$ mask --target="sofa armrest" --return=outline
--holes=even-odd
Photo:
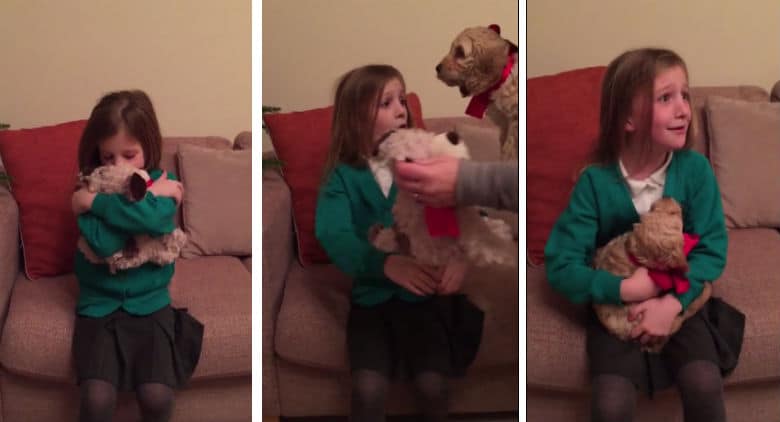
[[[235,150],[247,150],[252,149],[252,131],[242,131],[234,137],[233,148]]]
[[[294,250],[291,192],[278,170],[272,168],[263,170],[262,188],[263,192],[262,218],[263,240],[262,263],[262,306],[263,370],[263,415],[280,415],[280,410],[275,357],[275,328],[290,264],[295,259]],[[264,153],[263,158],[275,158],[269,153]]]
[[[780,102],[780,80],[774,84],[774,85],[771,91],[770,96],[770,101],[773,102]]]
[[[8,309],[12,289],[19,272],[19,213],[17,204],[10,192],[4,185],[0,184],[0,330],[3,328]]]

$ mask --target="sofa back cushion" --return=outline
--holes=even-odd
[[[182,257],[187,258],[198,256],[217,255],[248,256],[252,253],[251,231],[252,163],[251,150],[221,150],[183,143],[179,145],[178,159],[179,177],[186,188],[182,203],[183,226],[188,236],[188,242],[182,250]]]
[[[527,240],[528,258],[531,263],[538,264],[544,260],[544,248],[551,229],[558,217],[567,205],[570,193],[580,171],[587,163],[598,135],[601,81],[606,67],[589,67],[547,76],[527,79],[527,128],[526,133],[527,175]]]
[[[11,177],[11,191],[19,206],[20,217],[19,221],[22,241],[25,273],[31,279],[54,276],[72,272],[77,239],[79,235],[76,220],[71,211],[71,195],[74,190],[78,171],[77,153],[79,141],[87,120],[79,120],[71,122],[37,128],[0,131],[0,154],[3,158],[5,170]],[[178,143],[193,143],[215,148],[230,149],[232,144],[227,139],[214,137],[168,137],[163,139],[163,149],[160,168],[178,174],[175,158]],[[177,226],[181,220],[177,214]]]
[[[710,156],[707,114],[705,108],[708,97],[713,96],[736,99],[753,102],[764,102],[768,101],[768,94],[764,89],[754,86],[715,86],[711,87],[703,86],[698,87],[694,86],[690,90],[692,118],[690,132],[692,149],[697,151],[709,158]]]
[[[19,208],[19,220],[26,276],[31,279],[62,274],[72,271],[78,230],[71,208],[71,195],[74,190],[78,171],[77,152],[79,139],[87,121],[79,120],[46,127],[0,131],[0,154],[3,158],[5,169],[11,179],[11,190]]]
[[[291,190],[293,214],[298,250],[298,258],[303,266],[318,263],[328,263],[329,259],[314,235],[316,201],[323,174],[323,170],[330,143],[330,132],[333,106],[296,112],[266,114],[262,117],[267,126],[274,149],[282,164],[281,170],[284,178]],[[420,101],[416,94],[411,93],[406,96],[415,126],[424,128]]]
[[[731,228],[770,227],[780,228],[780,166],[776,165],[780,162],[780,103],[752,102],[714,96],[710,96],[705,107],[708,126],[710,158],[714,172],[719,184],[727,226]]]

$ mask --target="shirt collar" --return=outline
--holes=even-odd
[[[623,177],[630,189],[633,197],[642,191],[647,188],[662,188],[665,183],[666,171],[672,159],[673,153],[671,151],[668,155],[666,160],[662,166],[645,179],[641,180],[629,179],[628,174],[621,160],[618,160],[620,170]]]

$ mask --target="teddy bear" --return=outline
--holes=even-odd
[[[378,249],[387,252],[398,252],[415,257],[422,264],[441,269],[451,259],[465,259],[476,266],[517,264],[517,248],[511,227],[503,220],[488,217],[485,209],[473,206],[459,206],[451,208],[433,208],[425,206],[418,202],[407,192],[399,190],[392,211],[395,224],[391,227],[372,226],[368,234],[369,241]],[[469,155],[466,145],[456,132],[437,134],[416,128],[392,130],[380,139],[371,159],[378,162],[397,160],[411,161],[445,155],[468,159]]]
[[[112,275],[118,270],[123,270],[138,267],[147,262],[152,262],[160,266],[172,263],[179,255],[187,240],[186,234],[177,227],[173,232],[157,237],[141,234],[133,236],[123,249],[104,259],[98,256],[91,248],[83,236],[78,239],[77,247],[92,264],[107,264]],[[79,184],[93,193],[124,194],[130,202],[136,202],[145,197],[147,189],[151,184],[151,178],[145,170],[125,165],[96,167],[89,175],[79,174]]]
[[[682,208],[673,198],[664,197],[654,202],[649,211],[640,217],[640,222],[634,224],[633,230],[616,237],[596,252],[593,262],[594,267],[624,278],[630,277],[639,266],[649,269],[651,278],[661,287],[674,289],[678,293],[683,293],[688,286],[684,275],[688,270],[687,253],[699,239],[683,233]],[[598,318],[610,333],[625,341],[631,340],[630,332],[638,324],[640,320],[628,321],[628,306],[607,304],[594,304],[593,307]],[[709,283],[704,283],[704,288],[700,295],[689,305],[685,311],[674,319],[670,336],[678,331],[683,322],[695,314],[710,299],[712,287]],[[650,346],[642,346],[644,351],[659,353],[666,341]]]

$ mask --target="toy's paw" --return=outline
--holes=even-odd
[[[376,248],[385,252],[397,252],[400,248],[397,239],[395,230],[391,228],[385,228],[378,224],[374,224],[369,230],[369,242]]]
[[[630,333],[638,321],[628,321],[628,308],[624,306],[605,304],[594,304],[593,307],[597,316],[607,331],[624,341],[631,341]]]

